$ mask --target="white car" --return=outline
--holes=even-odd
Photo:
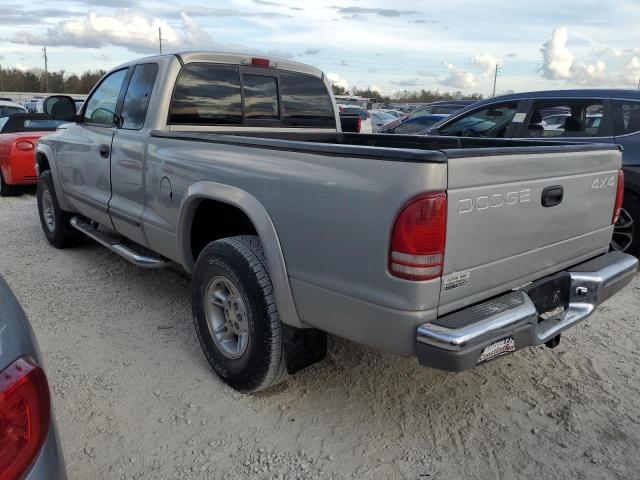
[[[341,104],[338,105],[340,112],[358,114],[361,119],[361,126],[360,133],[373,133],[374,131],[372,124],[371,117],[370,113],[365,109],[357,105]]]
[[[27,113],[27,111],[24,107],[17,103],[10,100],[0,100],[0,118],[10,116],[14,114],[23,113]]]
[[[45,98],[44,96],[34,96],[33,98],[25,102],[24,107],[31,113],[43,113],[43,106]]]

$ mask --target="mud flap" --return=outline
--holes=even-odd
[[[309,366],[322,360],[326,356],[327,350],[327,333],[316,329],[300,329],[287,325],[283,325],[284,343],[287,371],[289,374],[293,374]]]

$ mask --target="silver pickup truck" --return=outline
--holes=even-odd
[[[404,356],[416,356],[423,365],[458,372],[530,345],[556,346],[563,331],[589,316],[597,306],[626,285],[637,271],[637,259],[608,249],[622,197],[621,150],[615,146],[461,138],[347,134],[340,131],[338,112],[327,78],[317,69],[294,62],[237,55],[193,52],[147,58],[123,65],[108,73],[92,91],[78,116],[69,97],[50,97],[45,105],[48,115],[72,121],[37,143],[38,205],[43,230],[51,245],[63,249],[88,236],[137,265],[152,268],[178,263],[192,276],[192,309],[197,337],[213,369],[232,387],[247,393],[266,388],[324,357],[327,332]]]

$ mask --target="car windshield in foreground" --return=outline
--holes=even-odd
[[[15,106],[0,106],[0,117],[7,117],[12,115],[21,113],[25,113],[25,109]]]
[[[56,120],[48,118],[42,114],[26,114],[22,115],[16,115],[0,119],[0,133],[16,133],[25,132],[48,131],[54,131],[60,125],[68,122],[64,120]]]

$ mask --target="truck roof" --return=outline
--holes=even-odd
[[[268,59],[277,69],[298,72],[307,74],[322,78],[324,73],[318,68],[302,63],[289,60],[259,54],[245,53],[228,53],[208,51],[185,51],[168,54],[157,55],[134,60],[118,66],[115,68],[120,68],[140,63],[168,57],[177,57],[183,64],[198,62],[224,63],[237,65],[250,64],[252,58]]]

